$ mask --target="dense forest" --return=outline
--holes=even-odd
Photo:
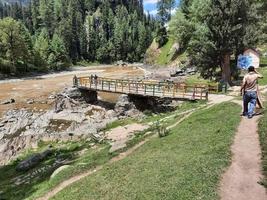
[[[0,71],[3,73],[14,73],[37,70],[37,71],[53,69],[54,70],[59,70],[69,66],[72,63],[83,60],[92,62],[109,63],[119,60],[131,62],[140,61],[143,57],[147,48],[153,39],[153,34],[156,30],[157,24],[156,20],[143,12],[143,0],[38,0],[30,0],[17,3],[3,3],[6,1],[0,1]]]

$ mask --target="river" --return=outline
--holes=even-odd
[[[53,100],[48,99],[49,96],[54,95],[62,90],[66,87],[70,87],[72,84],[72,79],[74,75],[81,76],[90,76],[91,74],[95,74],[100,77],[115,78],[133,79],[134,78],[143,78],[145,74],[145,70],[137,65],[124,67],[116,66],[108,66],[100,65],[102,66],[75,68],[71,71],[66,72],[62,72],[34,77],[0,81],[0,102],[9,99],[15,99],[15,103],[6,105],[0,105],[0,117],[7,111],[13,109],[19,109],[23,108],[36,111],[44,111],[50,109],[53,105]],[[106,100],[110,102],[116,102],[118,95],[114,94],[104,93],[100,93],[99,96],[101,99]],[[30,100],[35,101],[31,104],[27,103]]]

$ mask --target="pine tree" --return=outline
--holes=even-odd
[[[157,4],[157,13],[159,17],[160,22],[163,24],[167,23],[171,18],[171,14],[173,7],[174,9],[175,4],[175,0],[159,0]]]
[[[68,65],[68,58],[66,48],[65,48],[63,40],[60,37],[60,36],[55,33],[53,36],[50,46],[50,53],[48,59],[48,63],[52,69],[57,70],[61,70],[67,67]]]
[[[39,11],[39,0],[31,0],[31,16],[33,25],[33,29],[34,33],[37,32],[38,28],[39,29],[41,22],[40,24]]]
[[[10,62],[10,72],[16,73],[17,71],[17,64],[21,62],[24,64],[25,60],[28,56],[28,47],[23,34],[22,29],[22,24],[11,18],[5,18],[1,20],[0,21],[0,38],[1,54],[2,58]]]
[[[55,23],[54,8],[54,1],[52,0],[40,0],[40,4],[39,8],[40,18],[42,21],[42,27],[47,29],[49,37],[50,38],[52,38],[55,26],[54,21]]]
[[[47,30],[45,29],[47,28],[43,28],[39,35],[38,35],[34,44],[34,48],[35,52],[40,56],[37,57],[40,57],[44,63],[48,60],[49,52],[50,54],[49,39],[49,35]]]

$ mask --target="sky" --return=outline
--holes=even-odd
[[[158,12],[157,11],[156,5],[158,0],[144,0],[144,9],[145,11],[149,11],[150,14],[154,15]],[[176,0],[176,4],[178,5],[179,1],[180,0]]]

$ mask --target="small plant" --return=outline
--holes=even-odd
[[[146,110],[142,113],[145,114],[147,116],[152,116],[152,114],[153,114],[151,110]]]
[[[159,121],[157,121],[156,124],[155,129],[157,132],[160,138],[165,137],[168,135],[169,135],[169,131],[168,131],[166,126],[165,125],[161,125]]]

